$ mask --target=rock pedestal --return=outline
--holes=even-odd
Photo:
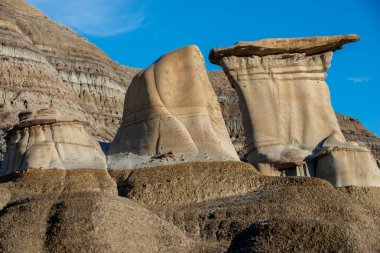
[[[239,160],[236,152],[231,142],[214,92],[209,81],[202,56],[197,46],[188,46],[166,54],[145,70],[135,76],[126,94],[122,123],[110,147],[108,160],[109,168],[114,169],[134,168],[154,166],[162,164],[192,161],[225,160]]]
[[[7,142],[7,149],[3,165],[0,176],[27,169],[106,169],[106,162],[105,157],[97,141],[92,136],[87,133],[83,124],[68,117],[61,116],[57,110],[50,108],[48,109],[42,109],[35,113],[31,111],[24,112],[19,114],[19,120],[21,121],[8,131],[6,138]]]
[[[257,167],[263,174],[272,175],[313,176],[313,172],[308,167],[306,157],[310,156],[317,145],[334,131],[339,135],[342,135],[334,112],[331,104],[329,89],[325,82],[326,70],[330,67],[333,51],[340,49],[344,44],[359,40],[358,35],[349,35],[345,36],[334,36],[286,39],[269,39],[252,42],[240,42],[231,47],[212,49],[209,57],[211,62],[221,66],[239,95],[239,106],[242,112],[248,152],[248,161]]]

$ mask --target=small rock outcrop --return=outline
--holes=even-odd
[[[115,137],[110,146],[108,159],[109,167],[113,169],[118,169],[145,167],[169,163],[176,163],[188,161],[227,160],[238,160],[237,154],[231,142],[221,114],[217,100],[208,78],[203,58],[199,49],[195,46],[188,46],[169,53],[163,56],[152,65],[135,76],[126,94],[122,123]]]
[[[347,142],[339,132],[333,132],[330,136],[323,141],[314,151],[314,154],[308,159],[312,159],[316,161],[310,163],[314,171],[312,174],[317,177],[322,178],[330,182],[334,185],[339,187],[344,186],[375,186],[380,187],[380,171],[378,168],[375,160],[368,149],[364,147],[360,147],[356,142]]]
[[[0,175],[3,176],[11,173],[28,169],[106,169],[106,159],[96,139],[87,133],[83,124],[68,117],[61,116],[57,110],[51,108],[39,110],[36,114],[32,111],[27,111],[19,114],[19,120],[21,121],[8,131],[6,138],[7,142],[7,149],[2,169]]]
[[[218,64],[222,67],[239,96],[239,106],[243,116],[243,122],[248,152],[248,161],[255,166],[263,173],[269,175],[284,175],[315,176],[308,166],[306,157],[310,156],[317,145],[334,131],[344,139],[331,104],[329,90],[325,81],[326,71],[330,66],[333,51],[341,48],[346,43],[359,40],[358,35],[348,35],[289,39],[270,39],[253,42],[239,42],[234,46],[226,48],[218,48],[211,50],[209,58],[214,63]]]

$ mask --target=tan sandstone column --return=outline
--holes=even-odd
[[[333,51],[340,49],[344,44],[359,40],[358,35],[349,35],[345,36],[333,36],[287,39],[268,39],[251,42],[238,42],[235,46],[224,48],[215,48],[210,53],[210,61],[221,66],[239,95],[239,105],[243,115],[243,123],[245,130],[249,152],[248,157],[249,162],[254,165],[265,174],[276,175],[287,173],[298,175],[308,175],[309,171],[305,166],[305,159],[319,143],[334,131],[341,133],[330,99],[329,88],[325,82],[326,70],[330,67]]]
[[[122,121],[115,137],[111,144],[108,159],[109,169],[116,169],[137,168],[193,161],[208,161],[239,160],[231,141],[221,113],[218,101],[208,78],[202,54],[196,46],[188,46],[176,50],[164,55],[149,67],[134,77],[126,94]]]

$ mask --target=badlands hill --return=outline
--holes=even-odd
[[[139,101],[123,101],[128,97],[144,89],[155,98],[166,89],[150,77],[153,70],[162,75],[161,67],[182,68],[175,63],[188,59],[188,54],[170,53],[140,73],[126,97],[127,89],[139,70],[118,65],[93,45],[67,28],[58,24],[21,0],[0,0],[0,108],[1,128],[4,132],[10,128],[5,138],[8,143],[6,161],[7,175],[0,177],[0,252],[264,252],[380,252],[380,191],[378,187],[345,186],[335,187],[324,179],[309,177],[275,177],[262,175],[250,164],[237,161],[185,162],[171,165],[137,169],[127,168],[117,170],[106,168],[105,157],[96,141],[111,141],[119,128],[120,135],[113,145],[121,149],[129,149],[124,136],[131,132],[128,115],[123,115],[123,108],[130,110],[131,103],[144,107]],[[218,98],[222,115],[217,115],[216,120],[196,112],[190,111],[199,121],[200,127],[194,130],[193,125],[179,112],[168,115],[153,106],[146,109],[164,118],[163,122],[177,131],[182,120],[187,127],[177,136],[191,136],[187,140],[197,140],[195,148],[205,146],[198,129],[205,129],[223,117],[231,139],[241,158],[246,159],[247,151],[241,113],[238,106],[238,97],[223,72],[209,72],[209,78]],[[369,147],[379,163],[380,140],[355,119],[337,113],[340,128],[347,140],[354,140],[361,145]],[[194,46],[179,50],[197,54],[194,65],[184,69],[193,86],[211,92],[199,51]],[[210,102],[200,99],[197,103],[202,110],[218,111],[216,100]],[[185,104],[189,101],[167,97],[160,109]],[[161,75],[162,79],[170,84],[179,77],[175,73],[168,77]],[[140,117],[151,124],[153,130],[155,125],[145,114]],[[224,132],[219,122],[215,130]],[[228,141],[228,135],[225,129],[223,141]],[[176,139],[166,145],[176,146]],[[194,80],[199,72],[202,79]],[[59,108],[60,114],[55,110],[46,107]],[[30,111],[18,114],[26,109]]]
[[[21,111],[27,109],[39,109],[49,106],[59,108],[63,113],[74,116],[78,119],[89,123],[90,132],[100,141],[111,141],[120,123],[123,111],[124,97],[134,75],[138,73],[139,69],[122,66],[112,61],[105,53],[71,30],[51,20],[41,12],[21,0],[0,0],[0,8],[0,50],[1,63],[0,92],[1,96],[0,105],[0,128],[2,133],[17,122],[17,114]],[[232,141],[241,158],[246,155],[245,139],[238,102],[238,97],[222,71],[209,72],[210,81],[218,97],[224,119]],[[369,148],[377,160],[380,161],[380,139],[370,132],[356,119],[338,114],[338,120],[345,137]],[[3,139],[1,151],[5,151]]]

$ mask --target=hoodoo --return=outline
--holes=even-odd
[[[367,148],[361,147],[355,142],[347,142],[340,133],[335,131],[327,138],[314,150],[314,154],[309,159],[311,160],[310,165],[311,169],[316,177],[322,178],[330,182],[334,185],[339,187],[346,186],[375,186],[380,187],[380,171],[378,168],[375,160]]]
[[[329,89],[325,82],[326,70],[330,67],[333,51],[341,49],[344,44],[361,39],[356,35],[348,35],[346,36],[333,36],[287,39],[269,39],[252,42],[240,42],[231,47],[212,49],[209,55],[210,61],[221,66],[239,95],[239,106],[242,112],[248,152],[248,161],[259,169],[263,174],[272,175],[288,175],[311,176],[319,175],[308,162],[311,154],[316,147],[333,132],[346,142],[342,134],[335,114],[331,104]],[[371,156],[366,148],[353,148],[351,144],[351,151],[355,150],[363,155],[363,149]],[[367,164],[374,173],[378,174],[376,163]],[[337,169],[328,167],[324,169]]]
[[[237,154],[232,144],[225,126],[217,99],[208,78],[203,58],[199,49],[195,46],[188,46],[169,53],[163,56],[152,65],[135,76],[126,94],[122,123],[110,147],[109,156],[109,167],[113,169],[148,167],[166,163],[177,163],[189,161],[232,160],[238,160]]]
[[[23,112],[19,114],[19,120],[21,121],[8,131],[6,138],[7,142],[7,149],[2,170],[0,176],[27,169],[106,169],[106,162],[105,157],[96,139],[87,133],[83,124],[68,117],[63,116],[55,109],[49,108],[37,111],[37,113],[30,111]]]

